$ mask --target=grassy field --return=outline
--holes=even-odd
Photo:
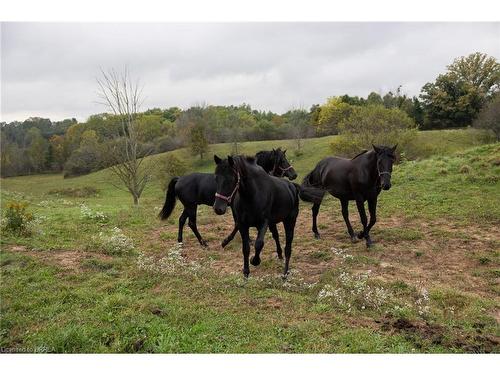
[[[66,180],[58,174],[1,179],[2,210],[9,201],[26,201],[37,219],[30,237],[19,237],[3,230],[1,241],[1,305],[0,348],[12,351],[95,352],[500,352],[499,246],[500,242],[500,144],[484,144],[484,135],[472,130],[421,132],[418,140],[435,156],[419,161],[405,161],[395,167],[392,189],[380,196],[379,220],[372,231],[376,246],[368,251],[362,243],[349,242],[337,201],[327,197],[319,215],[321,241],[312,237],[310,205],[302,203],[296,230],[291,266],[292,274],[285,283],[280,279],[281,264],[274,254],[274,243],[268,234],[260,267],[252,267],[249,281],[242,280],[241,243],[237,237],[225,250],[218,245],[232,227],[231,215],[215,216],[207,206],[199,207],[198,226],[210,246],[203,250],[186,225],[184,246],[176,245],[177,220],[182,205],[178,204],[170,220],[161,223],[155,218],[165,199],[158,180],[145,192],[138,209],[131,206],[131,197],[111,185],[108,170]],[[331,137],[306,140],[302,156],[295,156],[293,140],[243,143],[243,152],[250,154],[274,147],[286,147],[300,179],[323,157],[330,154]],[[176,150],[177,155],[186,159],[193,170],[213,171],[211,154],[203,161],[193,160],[185,150]],[[88,186],[98,189],[97,195],[75,197],[74,190]],[[210,153],[228,154],[230,145],[212,145]],[[357,214],[351,203],[351,218],[359,229]],[[153,163],[164,155],[151,157]]]

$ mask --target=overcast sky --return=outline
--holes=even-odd
[[[292,108],[309,108],[313,103],[323,103],[328,96],[345,94],[365,96],[372,91],[383,93],[400,85],[408,95],[417,95],[424,84],[435,79],[455,57],[478,51],[500,58],[500,23],[298,23],[152,24],[129,23],[113,24],[73,23],[1,23],[1,112],[3,121],[23,120],[31,116],[49,117],[53,120],[74,117],[83,122],[90,114],[103,112],[104,108],[98,104],[96,79],[100,68],[120,68],[127,65],[133,77],[141,79],[146,99],[143,108],[178,106],[184,108],[198,104],[225,105],[247,103],[254,108],[282,113]]]

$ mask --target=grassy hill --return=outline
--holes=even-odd
[[[132,207],[130,195],[111,186],[109,170],[67,180],[56,174],[1,179],[2,206],[11,201],[26,201],[37,219],[30,237],[19,237],[2,230],[0,348],[30,347],[59,352],[472,352],[500,352],[498,319],[500,308],[498,281],[500,234],[500,144],[485,144],[482,133],[468,130],[421,132],[418,139],[435,155],[420,161],[406,161],[394,167],[393,188],[380,196],[379,220],[372,231],[376,246],[368,251],[362,243],[349,242],[337,200],[326,199],[318,217],[322,240],[312,239],[310,205],[301,204],[291,263],[292,274],[285,283],[279,277],[282,265],[275,257],[273,240],[268,234],[260,267],[252,267],[248,282],[241,277],[241,244],[238,238],[223,251],[218,244],[232,227],[231,215],[215,216],[209,207],[199,207],[198,227],[211,246],[202,250],[186,225],[184,247],[176,246],[178,206],[169,220],[160,223],[156,217],[165,197],[158,180],[149,187],[138,208]],[[305,140],[304,155],[294,157],[292,140],[243,143],[243,151],[248,154],[274,147],[287,148],[300,179],[323,157],[330,154],[331,137]],[[175,150],[197,171],[213,171],[211,154],[206,161],[195,161],[186,150]],[[71,189],[87,187],[99,189],[97,195],[75,197]],[[211,153],[229,154],[230,145],[211,145]],[[356,210],[351,204],[351,217],[355,228],[359,229]],[[133,241],[133,249],[129,248],[127,240]],[[155,155],[151,162],[165,156]]]

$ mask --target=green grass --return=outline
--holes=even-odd
[[[313,242],[309,233],[296,235],[291,279],[285,283],[279,278],[281,266],[266,255],[258,273],[252,273],[247,283],[240,276],[241,258],[238,239],[226,249],[200,249],[194,245],[183,250],[184,256],[194,257],[199,267],[192,269],[190,263],[174,264],[175,271],[141,267],[139,253],[154,258],[165,257],[176,240],[178,208],[167,222],[160,224],[156,217],[164,199],[160,181],[154,181],[145,192],[139,207],[133,208],[131,197],[110,184],[111,176],[107,170],[76,178],[64,179],[59,175],[25,176],[0,180],[2,205],[11,200],[24,200],[30,204],[29,208],[41,221],[32,237],[16,237],[4,231],[1,237],[0,348],[36,348],[42,346],[53,352],[431,352],[463,352],[500,351],[499,346],[488,341],[500,333],[491,312],[498,308],[498,289],[494,279],[498,277],[498,239],[487,242],[491,248],[474,249],[469,258],[477,266],[469,271],[489,286],[482,293],[464,292],[455,283],[429,288],[428,313],[419,314],[416,302],[420,295],[414,282],[397,273],[399,279],[370,278],[368,285],[387,289],[392,295],[380,309],[361,309],[363,299],[350,311],[330,299],[318,300],[318,294],[326,284],[338,285],[338,276],[342,270],[353,274],[375,268],[383,277],[399,258],[398,268],[424,261],[433,255],[433,247],[424,250],[417,244],[431,242],[437,249],[448,241],[474,241],[465,231],[468,227],[491,228],[498,225],[500,216],[499,144],[481,145],[481,134],[470,130],[420,132],[419,139],[440,154],[418,162],[403,162],[394,168],[393,188],[380,196],[379,217],[408,219],[408,227],[375,226],[376,236],[385,240],[370,253],[360,244],[351,245],[345,237],[345,227],[328,237],[333,230],[331,224],[319,223],[327,239]],[[243,151],[248,154],[274,147],[285,147],[301,179],[322,158],[330,154],[331,137],[305,140],[303,155],[294,157],[292,140],[243,143]],[[93,243],[93,237],[116,226],[135,242],[135,252],[109,255]],[[304,258],[311,266],[334,265],[321,273],[316,285],[294,271],[294,256],[299,260],[301,248],[314,247]],[[199,222],[214,229],[203,233],[210,243],[217,243],[226,230],[220,218],[215,219],[209,207],[199,207]],[[204,162],[195,160],[184,150],[175,150],[176,154],[186,159],[195,171],[213,171],[211,153]],[[82,218],[80,207],[82,202],[95,211],[101,211],[108,217],[102,222]],[[339,216],[339,203],[328,197],[321,212]],[[329,241],[338,241],[351,257],[343,259],[331,251]],[[237,266],[228,265],[233,272],[219,272],[213,262],[228,262],[235,259]],[[431,227],[424,235],[416,223],[434,221],[447,225]],[[229,152],[231,145],[211,145],[211,152],[223,156]],[[86,187],[99,189],[97,195],[74,196],[73,192]],[[57,258],[65,253],[73,256],[68,267]],[[194,244],[194,236],[185,228],[186,243]],[[396,328],[398,321],[411,321],[410,327]],[[303,205],[301,215],[309,214],[309,206]],[[155,155],[150,162],[157,162],[164,155]],[[386,264],[390,251],[398,253]],[[26,251],[15,250],[14,246],[25,246]],[[55,190],[70,193],[54,195]],[[469,166],[468,173],[464,173],[463,165]],[[267,253],[274,247],[268,244]]]

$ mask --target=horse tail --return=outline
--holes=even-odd
[[[172,178],[168,186],[166,195],[166,199],[163,207],[159,214],[160,219],[162,220],[166,220],[171,214],[175,206],[176,202],[176,198],[175,187],[179,177],[176,177]]]
[[[321,204],[322,200],[324,196],[325,192],[324,190],[316,187],[312,187],[301,185],[294,183],[293,183],[297,189],[299,197],[304,201],[316,204]]]
[[[316,168],[315,168],[305,176],[302,183],[302,187],[317,187],[318,185],[318,184],[316,180]]]

